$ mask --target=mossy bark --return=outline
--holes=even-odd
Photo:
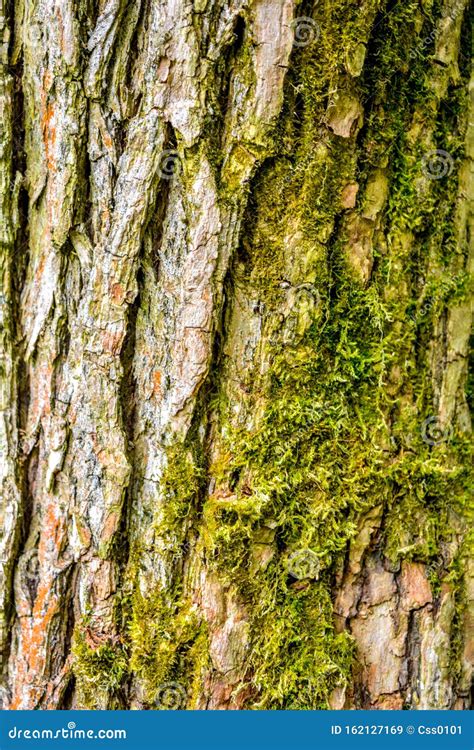
[[[0,0],[0,212],[2,344],[0,426],[2,462],[0,638],[4,708],[469,708],[473,658],[472,455],[468,359],[472,312],[472,269],[473,113],[467,1],[322,0],[295,5],[293,0],[221,0],[211,3],[136,1]]]

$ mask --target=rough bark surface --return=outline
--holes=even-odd
[[[473,659],[472,455],[468,358],[472,313],[473,96],[467,0],[324,0],[296,5],[294,0],[76,0],[0,0],[0,180],[1,314],[0,409],[1,471],[0,603],[1,703],[4,708],[469,708]]]

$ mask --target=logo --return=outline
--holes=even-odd
[[[449,425],[443,427],[438,417],[434,416],[431,416],[424,420],[421,426],[421,436],[424,442],[431,446],[436,446],[449,441],[452,435],[452,427]]]
[[[187,694],[183,685],[177,682],[167,682],[159,685],[157,696],[155,701],[159,710],[179,710],[185,708],[187,700]]]
[[[317,41],[320,35],[320,27],[318,23],[309,17],[299,17],[292,20],[291,27],[294,33],[294,45],[298,47],[303,47],[315,41]]]
[[[434,150],[424,155],[422,161],[422,171],[426,178],[433,179],[441,179],[451,174],[454,167],[454,161],[451,155],[447,152],[443,150]]]

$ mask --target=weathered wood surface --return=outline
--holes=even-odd
[[[14,708],[105,707],[272,708],[468,708],[472,676],[473,582],[468,353],[471,318],[473,144],[467,4],[464,0],[437,3],[331,0],[295,6],[293,0],[162,1],[0,0],[0,57],[1,439],[0,640],[2,659],[1,705]]]

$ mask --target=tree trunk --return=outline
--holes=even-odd
[[[472,227],[473,149],[467,0],[324,0],[296,5],[293,0],[220,0],[214,3],[156,0],[0,0],[0,209],[2,346],[1,379],[2,520],[0,597],[3,707],[27,709],[72,708],[306,709],[313,708],[469,708],[471,690],[474,581],[468,362],[471,317]]]

